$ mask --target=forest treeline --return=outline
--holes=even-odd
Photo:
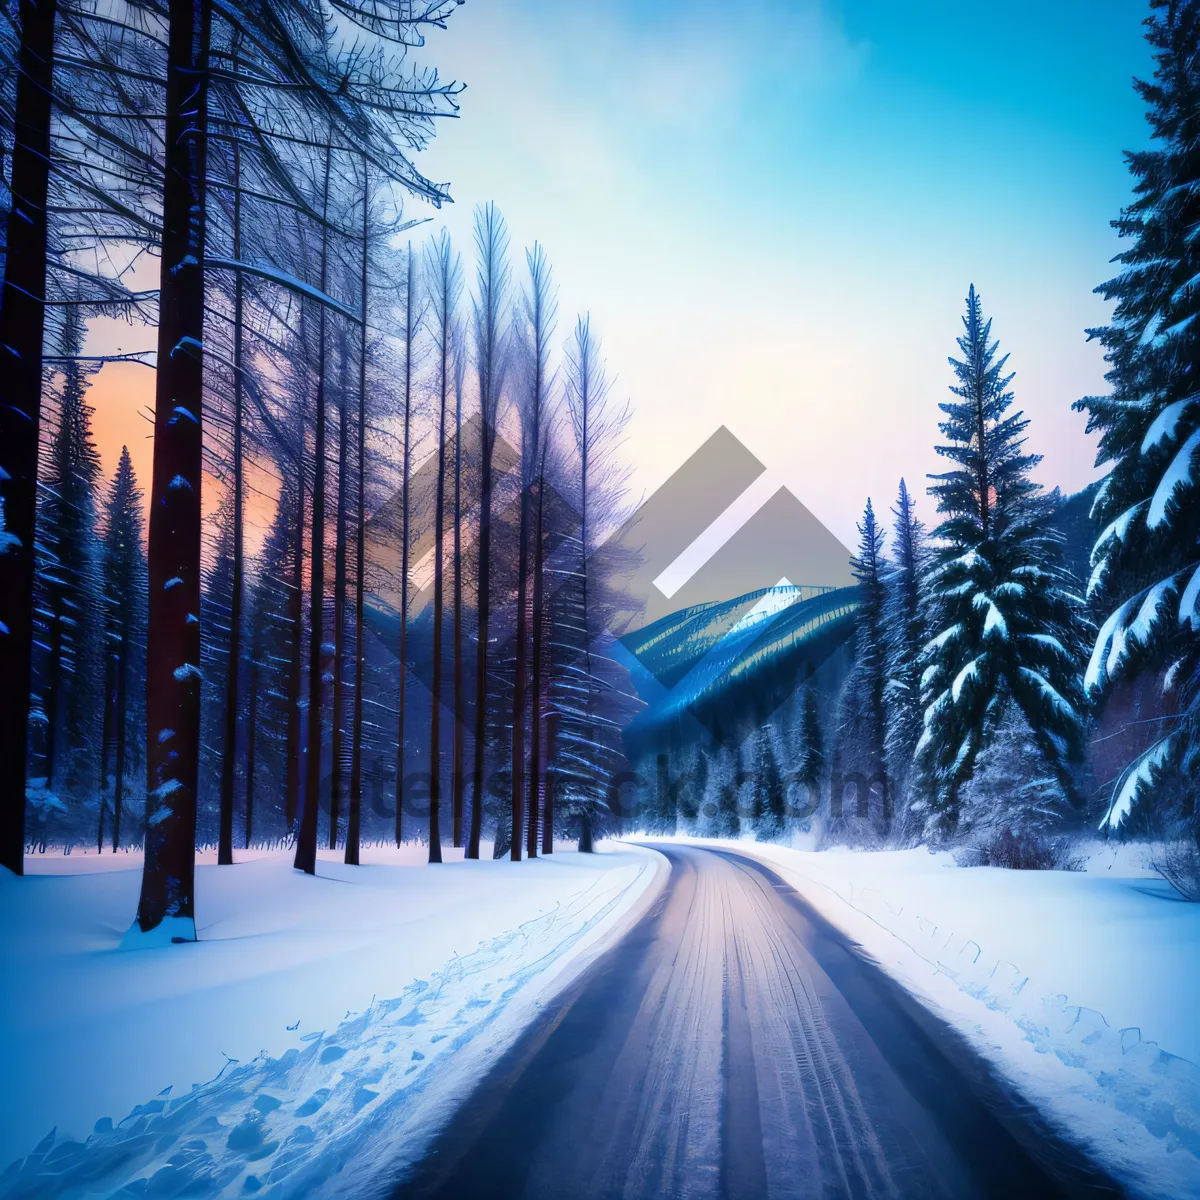
[[[413,62],[428,30],[443,26],[456,0],[273,0],[257,5],[23,0],[0,25],[6,250],[0,333],[7,384],[3,415],[3,688],[0,857],[19,873],[27,849],[54,840],[146,847],[136,931],[192,938],[195,846],[216,844],[219,863],[250,842],[294,840],[296,866],[312,873],[321,843],[357,862],[362,841],[410,837],[415,813],[436,862],[444,839],[476,858],[489,840],[496,856],[551,853],[556,829],[589,846],[626,699],[596,643],[611,604],[597,551],[623,500],[622,473],[614,453],[625,410],[612,402],[599,339],[585,315],[560,330],[552,269],[540,245],[513,254],[501,213],[480,206],[467,264],[446,233],[417,228],[405,205],[449,200],[412,162],[442,119],[457,115],[460,86]],[[153,478],[137,480],[127,449],[112,480],[102,480],[87,390],[103,363],[132,356],[156,366]],[[103,317],[158,325],[156,355],[87,354],[88,321]]]

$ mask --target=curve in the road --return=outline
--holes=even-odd
[[[573,985],[501,1059],[395,1194],[395,1200],[479,1198],[749,1200],[800,1197],[994,1197],[1006,1200],[1119,1195],[1119,1190],[1005,1089],[960,1037],[910,997],[764,865],[736,853],[661,843],[672,870],[666,888],[648,915]]]

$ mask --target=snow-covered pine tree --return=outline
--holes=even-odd
[[[736,838],[740,836],[741,828],[739,794],[744,775],[740,759],[740,748],[717,740],[708,751],[700,751],[706,760],[703,788],[698,813],[696,831],[699,836]]]
[[[862,520],[857,527],[860,539],[857,553],[852,562],[852,570],[859,587],[860,604],[856,617],[856,657],[853,681],[855,716],[859,732],[856,767],[870,780],[885,772],[885,740],[887,724],[884,704],[887,657],[885,622],[886,591],[884,581],[885,565],[883,557],[885,534],[874,513],[872,502],[868,497]]]
[[[1100,696],[1114,684],[1149,671],[1163,671],[1163,692],[1200,670],[1200,489],[1196,483],[1200,452],[1200,196],[1200,1],[1152,0],[1146,35],[1156,55],[1154,78],[1135,85],[1147,104],[1154,145],[1126,157],[1136,181],[1135,200],[1113,224],[1129,247],[1119,256],[1122,272],[1097,289],[1116,304],[1112,325],[1089,332],[1105,344],[1112,395],[1080,399],[1074,407],[1089,412],[1088,430],[1101,432],[1098,463],[1112,465],[1094,503],[1093,516],[1104,527],[1093,548],[1088,594],[1101,623],[1084,681],[1089,694]],[[1115,828],[1163,776],[1194,781],[1200,768],[1200,728],[1186,719],[1171,725],[1125,770],[1115,788],[1104,824]],[[1193,806],[1192,831],[1200,843],[1200,806]]]
[[[225,683],[230,664],[231,618],[234,571],[234,507],[231,493],[226,493],[212,518],[212,540],[206,548],[200,616],[203,634],[201,644],[201,693],[202,711],[198,833],[201,844],[218,839],[221,770],[226,729],[225,718]]]
[[[929,791],[919,803],[931,805],[929,827],[947,837],[957,832],[961,807],[960,788],[972,775],[977,758],[1015,704],[1023,715],[1042,758],[1068,800],[1077,801],[1073,767],[1083,748],[1084,706],[1079,668],[1082,662],[1082,608],[1061,565],[1059,541],[1051,526],[1052,505],[1029,474],[1040,458],[1024,451],[1027,421],[1020,411],[1012,412],[1011,374],[1004,374],[1007,356],[1000,357],[973,284],[958,344],[963,359],[949,359],[959,382],[950,388],[956,399],[939,405],[946,417],[939,427],[948,441],[936,449],[956,467],[934,477],[930,489],[944,518],[934,531],[928,582],[930,598],[929,640],[922,654],[924,728],[915,753]]]
[[[103,551],[105,590],[105,618],[106,650],[112,661],[109,727],[113,741],[112,842],[114,853],[121,844],[121,822],[127,790],[126,774],[143,766],[138,733],[143,720],[146,566],[143,539],[143,501],[127,447],[123,447],[118,466],[108,490]]]
[[[793,763],[788,779],[789,803],[793,808],[807,814],[800,819],[806,822],[817,809],[824,793],[827,770],[824,734],[821,723],[818,693],[810,673],[799,696],[791,740],[793,747]]]
[[[876,807],[873,824],[878,834],[886,833],[890,822],[890,795],[886,794],[885,734],[887,725],[884,701],[886,663],[884,562],[883,553],[884,532],[876,519],[872,503],[868,498],[862,521],[857,526],[861,541],[851,567],[858,583],[860,602],[856,617],[855,658],[839,702],[834,754],[838,774],[856,778],[860,794],[854,806],[854,815],[866,815],[867,796]],[[833,810],[836,821],[837,806]]]
[[[99,738],[103,700],[102,563],[97,536],[97,489],[102,471],[91,428],[93,411],[85,396],[90,385],[83,367],[77,360],[83,344],[83,320],[79,305],[67,306],[61,345],[66,362],[50,444],[38,533],[37,617],[46,651],[41,660],[40,676],[42,708],[45,715],[44,770],[48,792],[62,791],[79,801],[93,794],[100,760]]]
[[[961,789],[963,820],[970,825],[972,841],[981,853],[981,865],[1020,865],[1015,862],[996,862],[996,852],[1018,848],[1032,854],[1063,820],[1063,793],[1054,774],[1044,766],[1026,718],[1015,705],[1010,704],[990,741],[980,753],[972,776]]]
[[[246,770],[247,825],[261,833],[269,829],[275,836],[290,832],[287,801],[288,737],[292,711],[289,704],[289,682],[294,668],[292,653],[295,638],[291,615],[297,552],[303,542],[297,531],[300,498],[295,482],[286,475],[276,510],[259,553],[249,602],[252,643],[250,670],[251,704],[257,699],[256,720],[248,722]]]
[[[921,699],[919,658],[925,641],[921,597],[921,583],[924,564],[924,528],[916,517],[913,497],[901,478],[896,505],[892,509],[894,519],[891,562],[886,574],[885,628],[886,676],[884,700],[887,723],[885,742],[886,761],[894,790],[893,803],[898,816],[905,808],[913,752],[921,734],[923,714]]]
[[[784,786],[775,749],[774,732],[770,726],[764,726],[757,731],[755,738],[754,782],[755,794],[754,808],[756,812],[755,833],[758,840],[769,841],[779,839],[785,831],[785,803]]]

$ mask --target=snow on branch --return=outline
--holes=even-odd
[[[300,295],[314,300],[356,324],[362,324],[361,316],[320,289],[272,266],[253,264],[219,256],[205,256],[205,266],[242,272],[254,275]]]

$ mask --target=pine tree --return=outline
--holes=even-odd
[[[794,773],[796,779],[808,785],[811,794],[813,790],[819,795],[823,787],[827,769],[824,735],[820,718],[819,697],[811,677],[805,684],[802,695]]]
[[[886,658],[884,561],[882,553],[886,534],[876,519],[872,503],[868,497],[862,521],[857,526],[860,539],[857,555],[852,561],[852,570],[859,587],[860,603],[856,616],[856,657],[852,685],[854,716],[858,734],[855,747],[855,766],[869,781],[885,774],[885,742],[887,723],[885,709]]]
[[[915,516],[914,501],[902,478],[893,515],[892,561],[885,577],[887,593],[885,602],[886,662],[885,704],[887,716],[885,751],[898,813],[905,794],[914,750],[921,734],[923,714],[921,703],[919,659],[924,639],[921,581],[924,565],[924,529]]]
[[[79,362],[68,361],[58,399],[57,421],[50,447],[43,505],[39,520],[39,616],[48,648],[42,673],[42,704],[46,723],[44,760],[47,790],[59,789],[78,799],[91,795],[99,759],[97,736],[102,706],[103,653],[102,642],[102,567],[100,547],[96,537],[97,515],[96,494],[102,468],[91,430],[93,411],[85,398],[89,385]],[[82,348],[83,324],[79,306],[72,305],[68,310],[62,338],[64,355],[73,361]]]
[[[1117,683],[1148,671],[1163,672],[1163,682],[1194,677],[1200,666],[1200,500],[1196,469],[1200,451],[1200,238],[1200,4],[1195,0],[1151,0],[1152,16],[1145,22],[1156,65],[1153,80],[1135,84],[1147,107],[1154,145],[1126,157],[1136,181],[1134,201],[1113,225],[1129,246],[1118,258],[1123,270],[1097,290],[1116,303],[1112,325],[1089,332],[1105,344],[1112,395],[1082,399],[1074,406],[1089,413],[1088,431],[1100,431],[1098,462],[1112,464],[1094,503],[1093,515],[1104,527],[1094,546],[1088,592],[1101,624],[1084,680],[1088,693],[1099,697]],[[1200,729],[1193,718],[1171,724],[1127,769],[1118,782],[1105,822],[1115,828],[1163,777],[1194,781],[1200,768]],[[1192,831],[1200,843],[1200,806],[1193,806]]]
[[[111,728],[115,751],[112,802],[112,846],[114,853],[120,846],[127,771],[141,765],[137,734],[141,714],[139,698],[144,690],[144,637],[146,594],[146,568],[142,530],[142,498],[127,447],[123,446],[118,466],[107,495],[103,554],[106,604],[105,619],[108,655],[113,659]]]
[[[1041,757],[1067,799],[1078,802],[1072,768],[1082,753],[1084,704],[1079,674],[1082,641],[1081,606],[1062,567],[1059,540],[1052,528],[1052,505],[1029,475],[1040,457],[1023,452],[1028,422],[1021,412],[1012,412],[1011,374],[1003,374],[1008,356],[1000,357],[973,284],[958,344],[963,358],[950,360],[959,383],[950,388],[956,399],[940,405],[946,419],[939,426],[948,442],[936,448],[956,465],[954,470],[936,476],[930,489],[944,518],[935,530],[929,575],[931,639],[922,653],[924,728],[915,753],[927,783],[935,826],[945,836],[958,830],[961,786],[971,777],[978,756],[1015,704],[1027,720]]]
[[[758,840],[764,841],[775,840],[783,834],[785,827],[785,800],[783,783],[775,750],[773,730],[769,727],[764,727],[757,730],[755,748],[755,767],[754,784],[756,795],[754,806],[756,812],[755,833]]]
[[[202,634],[200,663],[202,676],[201,769],[198,792],[198,819],[201,841],[205,842],[215,834],[220,862],[222,766],[226,759],[226,683],[229,672],[237,668],[231,660],[231,620],[235,573],[235,506],[231,493],[226,493],[213,517],[213,536],[206,550],[200,612]],[[228,847],[232,847],[232,831],[230,827]]]
[[[291,679],[298,668],[292,657],[297,640],[292,617],[297,557],[303,562],[301,500],[295,481],[285,476],[284,487],[260,552],[250,598],[250,623],[253,643],[251,667],[251,704],[258,696],[258,712],[248,728],[246,773],[247,825],[262,829],[270,812],[275,812],[278,831],[291,832],[293,814],[289,810],[289,739],[295,712],[289,701]],[[274,801],[265,813],[255,768],[270,789],[266,795]]]
[[[744,779],[740,747],[730,748],[722,746],[717,749],[708,785],[715,799],[715,811],[711,836],[736,839],[741,836],[740,794]]]
[[[1051,833],[1063,818],[1063,793],[1055,776],[1045,768],[1027,720],[1015,705],[1010,703],[991,740],[980,753],[972,778],[962,787],[962,807],[966,822],[970,825],[974,842],[985,852],[1007,838],[1030,839],[1036,846],[1044,834]]]

